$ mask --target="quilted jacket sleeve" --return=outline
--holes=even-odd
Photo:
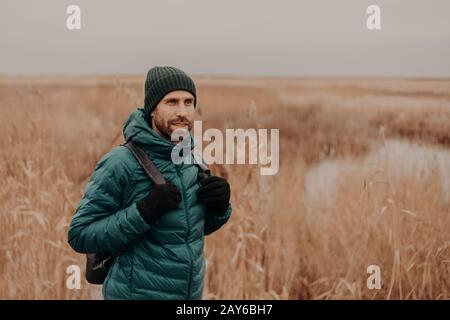
[[[229,219],[231,215],[232,209],[231,203],[230,203],[228,208],[224,215],[220,216],[219,216],[212,214],[207,214],[205,217],[205,226],[204,235],[208,235],[216,231],[222,227]]]
[[[114,148],[98,162],[73,217],[68,230],[68,242],[73,249],[80,253],[110,253],[116,255],[128,244],[139,237],[151,227],[144,221],[136,207],[136,202],[125,208],[121,208],[121,202],[123,190],[132,175],[134,168],[127,160],[126,147],[119,146]]]

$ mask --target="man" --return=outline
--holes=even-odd
[[[175,164],[171,159],[171,151],[177,145],[171,141],[171,133],[177,129],[191,130],[196,103],[196,89],[193,80],[181,70],[173,67],[155,67],[149,70],[145,84],[145,99],[144,108],[139,108],[132,112],[123,128],[124,137],[141,145],[168,182],[162,185],[154,185],[126,146],[116,146],[98,162],[74,215],[68,230],[68,240],[71,247],[79,253],[112,253],[116,258],[103,284],[103,295],[105,299],[202,299],[205,272],[204,247],[204,236],[214,232],[227,222],[231,215],[230,186],[224,178],[212,176],[198,181],[198,165],[185,163]]]

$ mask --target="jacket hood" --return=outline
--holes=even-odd
[[[148,124],[144,117],[144,108],[137,108],[130,114],[123,127],[123,134],[126,141],[131,140],[141,145],[151,154],[159,158],[169,158],[170,160],[172,150],[176,144],[163,138],[154,130]],[[191,134],[189,134],[191,141],[191,148],[193,148],[195,142]]]

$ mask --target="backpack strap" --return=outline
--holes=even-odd
[[[162,184],[166,183],[166,180],[142,148],[137,144],[131,140],[122,145],[126,146],[133,154],[139,163],[144,169],[151,180],[156,184]],[[195,165],[197,165],[199,168],[201,179],[211,175],[211,172],[208,166],[203,160],[202,156],[196,152],[192,149],[191,153],[193,157]]]
[[[167,183],[165,179],[157,168],[145,152],[139,145],[131,140],[122,145],[127,147],[133,154],[139,163],[143,168],[153,183],[158,184],[162,184]]]

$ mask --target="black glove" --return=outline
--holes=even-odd
[[[206,205],[206,209],[208,214],[214,214],[219,216],[224,214],[227,210],[229,205],[230,197],[230,186],[226,179],[216,176],[210,176],[200,181],[201,186],[198,190],[198,199]]]
[[[166,213],[171,210],[176,209],[179,205],[182,199],[181,194],[179,190],[175,185],[170,182],[160,185],[154,185],[152,189],[148,195],[143,199],[137,203],[137,208],[144,220],[149,224],[153,224]]]

